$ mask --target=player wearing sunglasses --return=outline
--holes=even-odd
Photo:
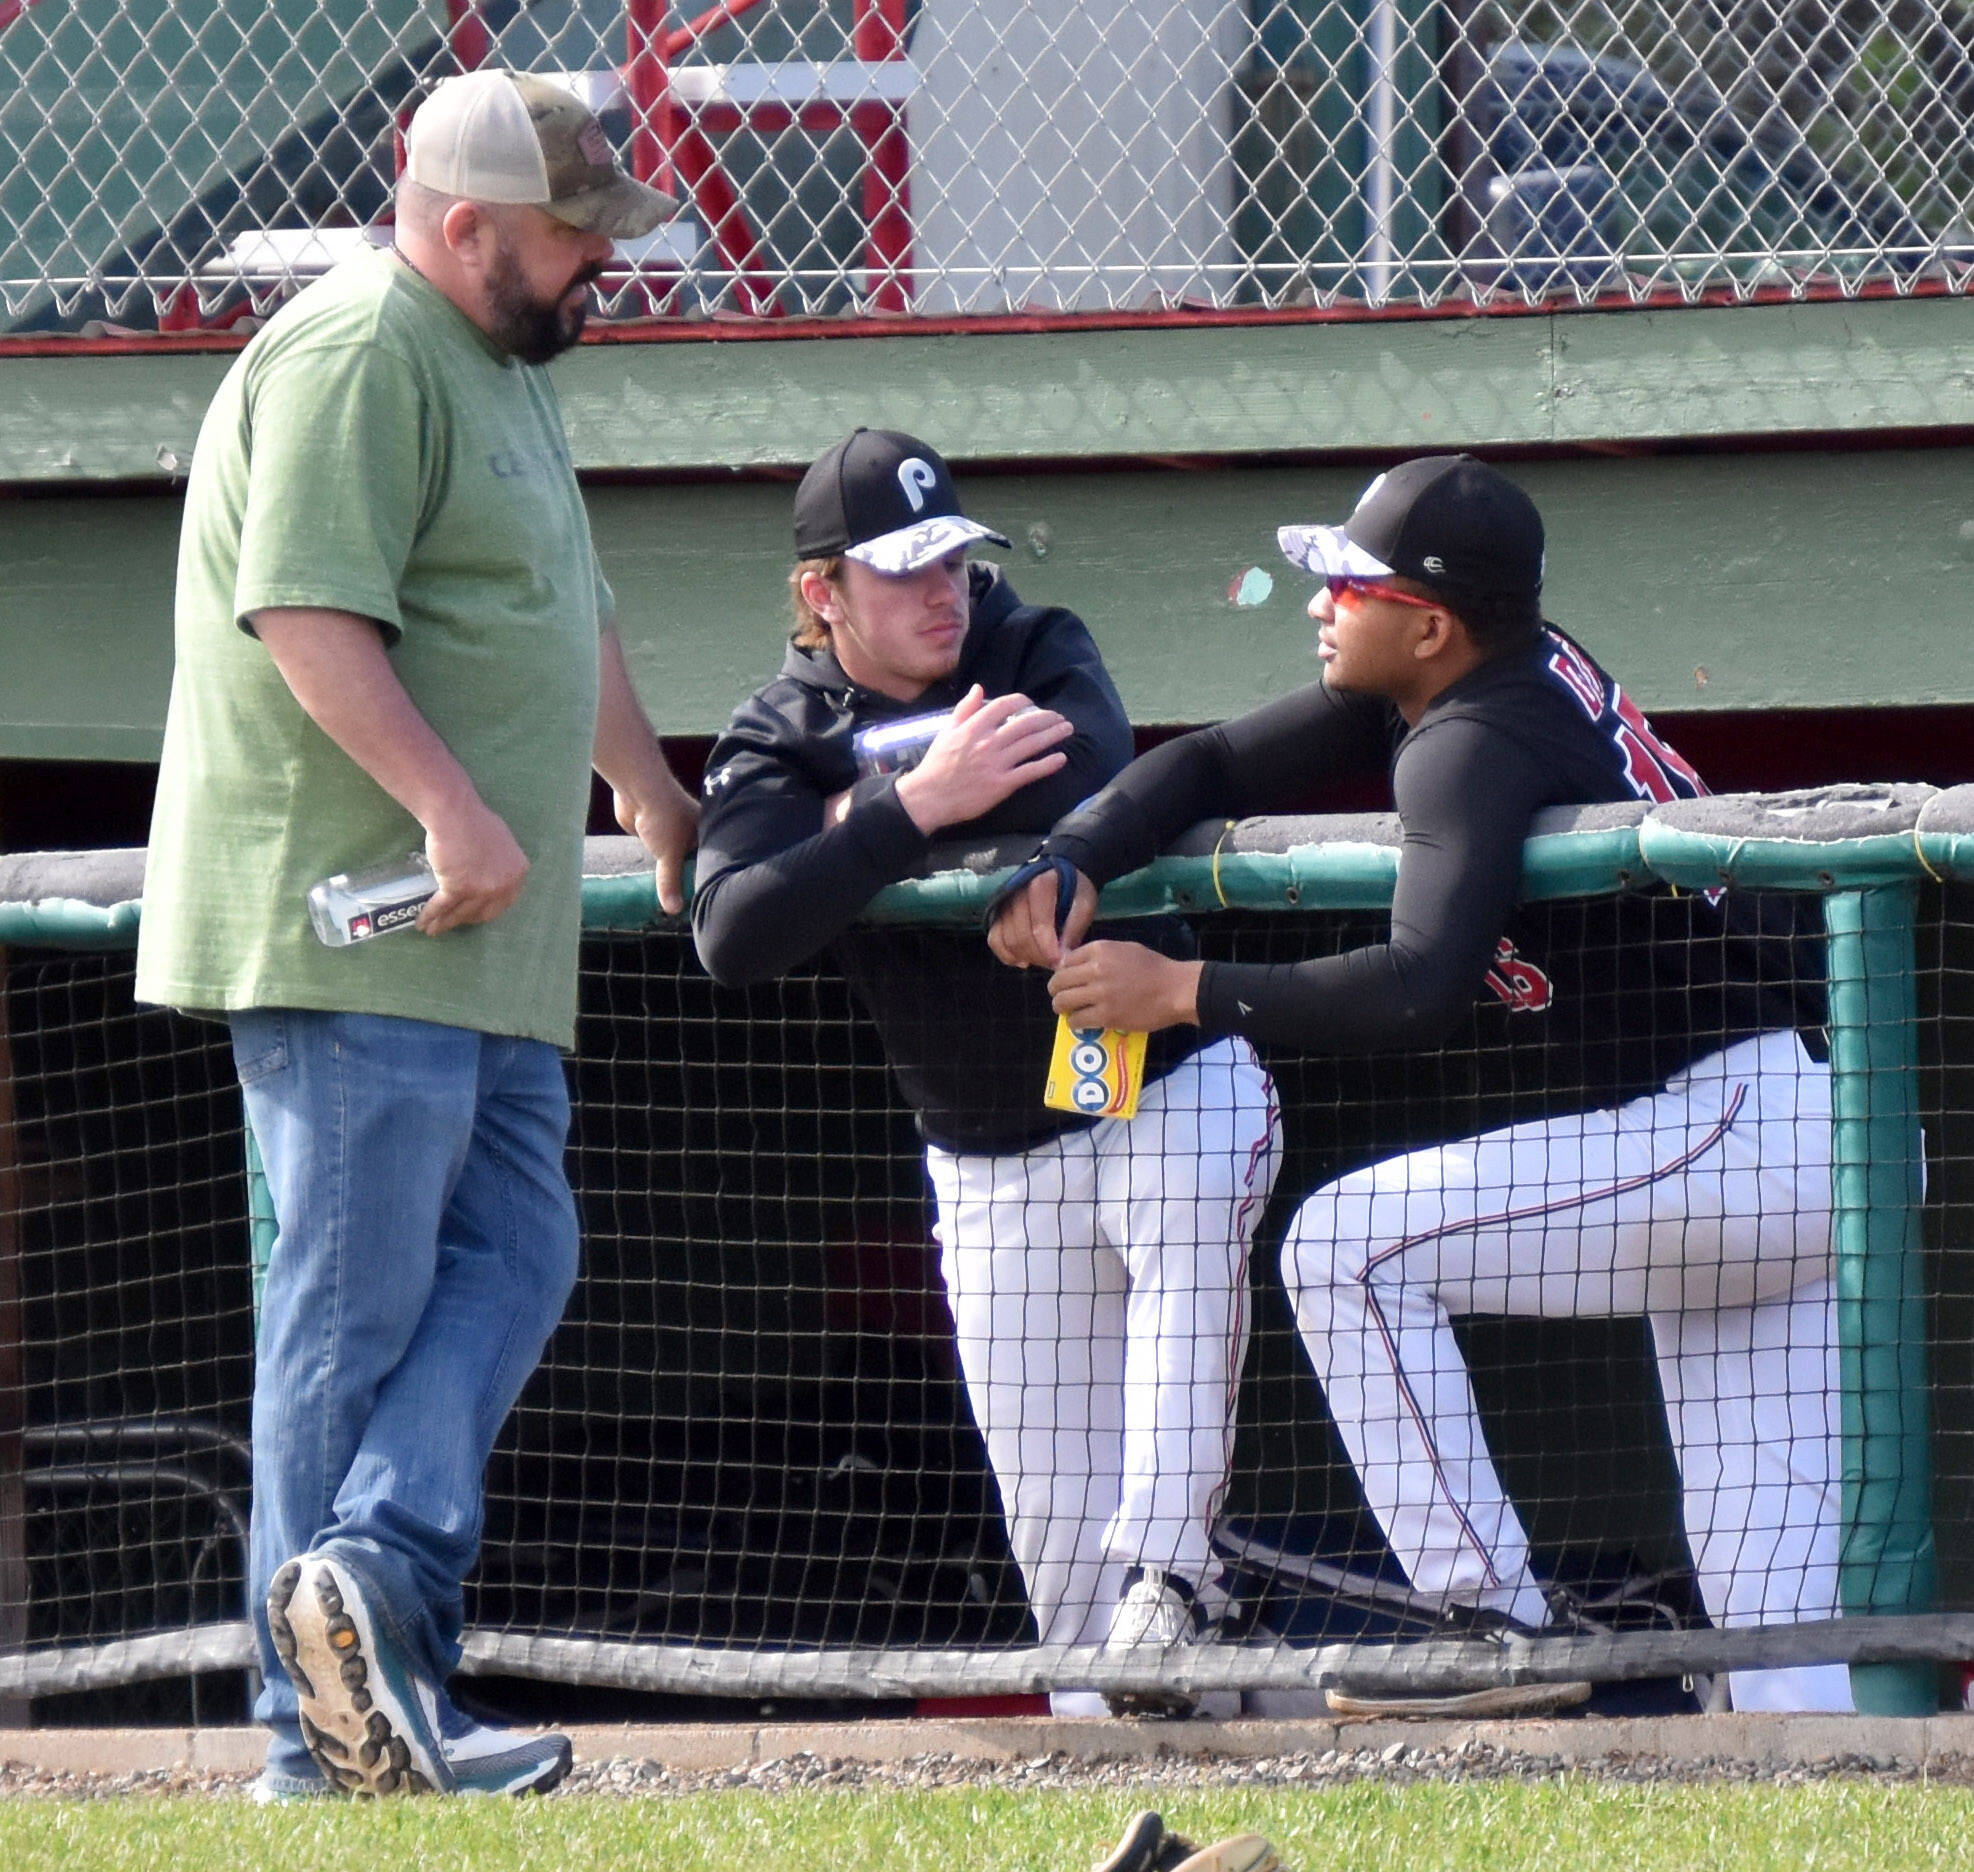
[[[1324,581],[1313,599],[1322,683],[1150,752],[1056,828],[999,906],[991,942],[1006,962],[1051,968],[1054,1005],[1077,1025],[1231,1033],[1297,1051],[1367,1054],[1465,1044],[1507,1050],[1525,1121],[1363,1167],[1307,1197],[1287,1232],[1282,1265],[1302,1336],[1374,1512],[1417,1591],[1431,1602],[1535,1628],[1548,1621],[1548,1600],[1488,1448],[1452,1319],[1467,1314],[1648,1318],[1683,1486],[1684,1520],[1707,1610],[1717,1624],[1747,1625],[1834,1617],[1838,1542],[1837,1403],[1830,1255],[1830,1122],[1820,957],[1785,902],[1647,891],[1555,908],[1519,904],[1523,845],[1547,806],[1692,798],[1706,788],[1590,655],[1541,616],[1545,536],[1535,507],[1514,483],[1468,456],[1409,461],[1373,483],[1343,526],[1282,528],[1284,553]],[[1387,772],[1404,834],[1387,941],[1290,965],[1176,961],[1122,942],[1083,942],[1099,890],[1203,818],[1264,813],[1366,770]],[[1738,1708],[1850,1708],[1846,1671],[1822,1666],[1735,1674]],[[1080,875],[1062,937],[1055,930],[1057,879],[1064,861]]]

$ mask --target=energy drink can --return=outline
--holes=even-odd
[[[922,760],[931,743],[952,719],[952,711],[942,711],[878,724],[859,731],[853,738],[853,749],[859,778],[908,772]]]
[[[1071,1028],[1065,1017],[1060,1017],[1043,1102],[1050,1108],[1097,1118],[1132,1118],[1137,1111],[1142,1085],[1148,1038],[1144,1032]]]
[[[438,882],[423,851],[351,874],[338,874],[315,884],[307,894],[308,911],[316,936],[325,946],[342,947],[414,926],[423,907],[437,892]]]

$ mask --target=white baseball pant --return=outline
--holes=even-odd
[[[928,1149],[945,1283],[971,1403],[1001,1495],[1010,1539],[1043,1644],[1101,1643],[1129,1566],[1159,1567],[1199,1585],[1211,1567],[1209,1541],[1231,1458],[1234,1402],[1249,1330],[1247,1254],[1278,1167],[1278,1111],[1271,1083],[1245,1040],[1213,1042],[1145,1089],[1136,1117],[1069,1132],[1019,1154],[979,1155]]]
[[[1680,1475],[1685,1526],[1709,1616],[1726,1626],[1831,1618],[1838,1610],[1840,1407],[1831,1259],[1829,1073],[1787,1032],[1763,1035],[1697,1061],[1662,1091],[1619,1107],[1526,1124],[1381,1162],[1330,1184],[1303,1204],[1288,1230],[1282,1265],[1302,1335],[1370,1504],[1415,1588],[1430,1599],[1495,1608],[1537,1626],[1548,1612],[1529,1565],[1525,1534],[1493,1467],[1449,1316],[1648,1317]],[[1740,1709],[1850,1709],[1848,1670],[1827,1666],[1734,1673],[1732,1699]]]

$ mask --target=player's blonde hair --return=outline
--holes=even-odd
[[[813,574],[835,586],[841,575],[843,561],[840,555],[801,560],[790,574],[790,587],[794,612],[791,640],[798,647],[806,649],[827,648],[831,641],[829,626],[803,595],[802,584],[806,576]]]

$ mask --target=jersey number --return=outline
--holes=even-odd
[[[1646,717],[1616,683],[1612,684],[1612,699],[1617,719],[1611,731],[1624,759],[1625,778],[1639,797],[1659,802],[1703,795],[1708,791],[1695,770],[1655,733]]]

